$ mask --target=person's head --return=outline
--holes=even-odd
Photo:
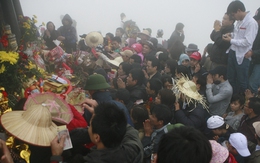
[[[178,65],[182,65],[188,67],[189,67],[190,63],[190,57],[186,54],[181,54],[179,58]]]
[[[155,103],[158,104],[163,104],[167,106],[171,106],[175,103],[176,97],[172,90],[166,89],[163,89],[159,90],[159,91],[155,100]]]
[[[192,80],[196,85],[198,91],[201,90],[203,91],[206,90],[206,83],[207,85],[206,80],[207,76],[206,75],[202,75],[202,74],[197,73],[193,75]]]
[[[252,98],[249,98],[248,102],[247,100],[244,106],[244,113],[249,116],[251,116],[260,115],[260,98],[254,97],[250,97]]]
[[[260,27],[260,8],[258,8],[254,17],[254,18],[257,22]]]
[[[144,74],[142,70],[138,68],[135,68],[130,71],[128,76],[127,79],[126,85],[129,86],[142,85],[144,78]]]
[[[160,63],[158,59],[154,56],[150,57],[149,57],[147,61],[146,70],[147,68],[147,74],[150,75],[155,74],[158,70],[160,66]]]
[[[132,69],[132,65],[129,63],[124,62],[120,63],[120,64],[117,72],[119,76],[126,75],[128,75],[131,69]]]
[[[143,30],[142,32],[138,33],[138,37],[139,37],[141,41],[148,41],[150,38],[151,33],[147,30]]]
[[[160,51],[155,54],[157,55],[157,53],[160,53],[158,55],[158,59],[159,59],[161,67],[164,68],[167,60],[169,60],[169,55],[167,51],[166,52]]]
[[[166,61],[165,70],[164,68],[165,73],[170,74],[171,74],[172,77],[176,77],[175,76],[176,69],[178,65],[176,61],[172,59]]]
[[[124,62],[130,62],[130,57],[133,56],[133,52],[130,50],[123,50],[125,51],[121,52],[120,53]]]
[[[210,162],[211,163],[225,163],[229,162],[229,153],[228,149],[222,146],[221,144],[214,140],[209,140],[210,143],[212,148],[212,158]]]
[[[121,13],[120,16],[121,20],[122,20],[126,17],[125,13]]]
[[[190,43],[186,49],[185,50],[188,56],[189,56],[194,52],[198,52],[199,50],[197,45],[193,43]]]
[[[230,107],[233,112],[235,112],[239,110],[242,110],[244,106],[245,102],[245,98],[244,96],[239,94],[236,94],[232,96],[230,104]]]
[[[150,41],[146,41],[143,43],[143,47],[142,54],[145,55],[149,54],[154,48],[153,43]]]
[[[211,116],[207,121],[207,126],[214,134],[215,135],[221,136],[222,134],[226,133],[226,132],[229,127],[226,123],[225,123],[223,118],[217,115],[213,115],[215,116]]]
[[[164,126],[170,122],[172,118],[172,114],[171,111],[168,106],[160,104],[156,104],[152,105],[152,106],[150,110],[151,114],[150,116],[149,114],[149,118],[152,126],[153,126],[157,129],[159,129]]]
[[[134,124],[135,129],[137,129],[138,130],[143,128],[143,122],[148,119],[149,119],[149,116],[148,111],[144,106],[140,105],[135,105],[131,110],[131,118]]]
[[[157,37],[160,38],[164,35],[162,34],[164,34],[162,29],[158,29],[157,32]]]
[[[250,153],[248,149],[247,138],[241,133],[231,133],[227,145],[229,152],[235,156],[239,154],[240,155],[243,157],[247,157],[250,156]]]
[[[107,82],[104,76],[103,76],[99,74],[92,74],[94,75],[90,75],[87,79],[86,82],[85,87],[84,89],[89,91],[89,92],[91,95],[97,91],[105,90],[109,88],[110,88],[110,86]]]
[[[134,54],[142,53],[143,47],[141,44],[137,43],[136,43],[132,45],[131,48]]]
[[[151,37],[149,41],[152,42],[152,46],[153,44],[152,49],[155,50],[156,50],[158,43],[158,42],[157,38]]]
[[[128,90],[123,88],[119,88],[119,90],[118,88],[115,94],[115,99],[120,102],[124,104],[125,105],[127,105],[129,102],[130,98],[130,94]]]
[[[103,68],[98,68],[93,70],[93,74],[99,74],[103,76],[106,80],[108,83],[109,79],[108,76],[106,72]]]
[[[244,16],[245,18],[246,12],[245,13],[246,9],[244,5],[241,1],[237,0],[233,1],[229,4],[229,5],[227,9],[227,12],[225,12],[235,18],[235,20],[243,20]]]
[[[142,62],[142,60],[140,56],[138,55],[132,55],[130,58],[130,64],[136,63],[141,64]]]
[[[175,31],[182,32],[183,32],[184,24],[182,23],[177,23],[175,27]]]
[[[101,103],[94,109],[94,113],[92,116],[88,130],[89,135],[92,142],[97,145],[98,149],[101,143],[105,148],[113,148],[119,146],[126,132],[126,128],[127,122],[124,112],[120,109],[114,104],[110,103]]]
[[[112,40],[110,39],[114,38],[114,35],[111,33],[107,33],[106,36],[106,38]]]
[[[72,21],[71,17],[67,14],[63,17],[62,22],[62,23],[64,26],[68,26],[72,25],[73,22]]]
[[[181,78],[179,77],[184,76],[190,78],[190,73],[188,68],[187,67],[182,65],[178,65],[176,70],[176,74],[175,74],[177,78]]]
[[[171,76],[167,75],[162,75],[161,79],[163,86],[163,88],[171,90],[173,86],[173,78]]]
[[[121,38],[122,37],[124,33],[124,29],[120,27],[116,29],[115,37],[116,36]]]
[[[146,87],[146,91],[148,95],[157,95],[159,90],[163,89],[162,88],[162,83],[159,79],[153,78],[154,79],[150,79],[147,83]]]
[[[46,25],[47,30],[50,31],[54,31],[55,30],[55,26],[53,22],[49,21]]]
[[[112,49],[115,50],[120,48],[121,40],[121,38],[117,36],[115,37],[114,37],[111,39],[112,43],[111,42],[112,46]]]
[[[195,67],[198,63],[199,65],[199,63],[201,59],[201,54],[198,52],[193,52],[190,56],[190,66],[193,67]]]
[[[212,75],[214,84],[219,84],[227,80],[227,68],[224,66],[219,66],[209,72],[211,75]]]
[[[212,155],[212,151],[211,146],[209,142],[205,136],[198,130],[192,127],[186,126],[179,126],[181,127],[176,127],[166,134],[163,135],[160,140],[157,155],[157,163],[191,163],[209,163],[211,159]]]
[[[235,21],[233,17],[230,15],[226,13],[225,13],[222,20],[222,26],[225,27],[232,26],[233,25]]]

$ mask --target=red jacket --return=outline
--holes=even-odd
[[[83,117],[75,108],[73,105],[68,104],[70,107],[73,114],[73,118],[69,124],[67,124],[67,127],[69,131],[70,131],[77,128],[85,128],[89,125],[88,124]]]

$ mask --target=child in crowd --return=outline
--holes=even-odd
[[[188,68],[190,64],[190,59],[188,55],[186,54],[181,54],[179,58],[178,65],[182,65],[187,67]]]
[[[245,97],[241,95],[237,94],[232,96],[230,104],[231,112],[228,113],[226,117],[224,117],[227,124],[231,126],[234,130],[237,130],[240,124],[241,119],[244,114],[243,111],[243,109],[245,101]]]

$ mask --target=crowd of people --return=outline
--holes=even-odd
[[[104,162],[137,163],[168,163],[172,162],[181,163],[255,163],[260,162],[260,38],[260,7],[253,18],[240,0],[230,2],[222,21],[216,20],[210,37],[213,43],[209,43],[201,54],[198,47],[195,43],[191,43],[186,47],[183,43],[185,38],[184,31],[184,24],[178,22],[174,31],[167,41],[163,36],[163,29],[158,29],[156,38],[151,37],[152,29],[146,28],[141,31],[132,20],[128,20],[125,14],[121,14],[121,26],[116,29],[115,35],[107,33],[104,38],[100,32],[91,32],[82,36],[81,40],[77,41],[76,29],[72,25],[72,20],[69,15],[65,15],[62,21],[63,26],[57,30],[52,22],[47,23],[47,27],[42,36],[48,49],[52,51],[57,45],[54,40],[59,40],[65,52],[73,54],[76,50],[87,52],[88,57],[77,57],[77,66],[87,72],[83,89],[87,91],[87,98],[83,100],[79,106],[70,105],[52,93],[34,94],[18,102],[12,112],[4,113],[1,118],[1,122],[3,129],[23,143],[29,144],[22,148],[21,157],[23,161],[14,158],[15,151],[10,151],[10,145],[4,141],[0,139],[1,157],[1,162],[7,163],[16,162],[49,162],[53,163],[64,162],[92,162],[100,163]],[[61,125],[66,125],[69,133],[57,136],[57,129]],[[64,151],[64,147],[68,145],[66,141],[69,136],[73,148]],[[80,107],[84,108],[82,115],[74,107]]]

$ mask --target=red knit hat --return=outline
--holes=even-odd
[[[133,48],[137,53],[141,53],[143,48],[141,44],[137,43],[135,44],[134,44],[130,47]]]
[[[199,61],[201,60],[201,54],[198,52],[193,52],[190,56],[190,58],[192,58]]]

